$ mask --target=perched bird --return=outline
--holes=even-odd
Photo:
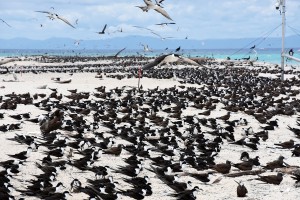
[[[249,161],[240,162],[242,163],[233,164],[233,166],[243,171],[248,170],[252,170],[252,168],[254,164],[253,165],[253,160],[251,159],[247,160]]]
[[[192,200],[196,199],[197,195],[197,194],[200,189],[198,186],[195,186],[194,188],[190,190],[186,190],[178,193],[172,194],[171,195],[172,197],[176,197],[177,199],[186,200]]]
[[[292,175],[294,175],[290,177],[296,181],[295,183],[295,187],[300,187],[300,171],[298,170],[295,171],[295,173],[294,171]]]
[[[57,19],[58,19],[64,22],[70,26],[74,28],[75,28],[69,21],[55,13],[54,13],[47,11],[34,11],[37,12],[48,14],[48,15],[47,17],[52,20]]]
[[[277,175],[262,176],[258,175],[260,177],[255,179],[255,180],[259,180],[269,184],[272,184],[279,185],[283,179],[283,174],[281,173],[277,173]]]
[[[273,145],[279,146],[285,149],[289,149],[294,147],[294,140],[293,139],[289,139],[291,140],[281,143],[276,143]]]
[[[238,183],[240,182],[234,181],[238,184],[237,189],[237,197],[245,197],[248,192],[247,188],[243,185],[245,184]]]
[[[284,157],[282,156],[278,156],[280,157],[276,160],[271,162],[268,162],[266,166],[263,167],[266,169],[274,170],[276,168],[280,168],[284,167]]]
[[[231,162],[227,160],[226,163],[222,163],[214,165],[213,166],[212,168],[218,172],[224,174],[230,173],[229,172],[231,168]]]
[[[22,160],[26,160],[30,155],[32,151],[32,149],[33,148],[29,147],[28,146],[27,151],[24,151],[16,154],[10,155],[8,156],[12,157]]]
[[[117,156],[119,156],[121,154],[123,147],[122,143],[121,145],[120,143],[117,147],[113,147],[106,149],[103,150],[103,154],[111,154]]]

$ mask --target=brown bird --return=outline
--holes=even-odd
[[[231,162],[227,160],[226,163],[222,163],[214,165],[213,168],[215,170],[220,173],[225,174],[229,173],[229,172],[231,168]]]
[[[262,176],[258,175],[260,177],[254,180],[259,180],[269,184],[272,184],[279,185],[283,179],[283,174],[281,173],[277,173],[277,175]]]
[[[242,163],[233,164],[233,166],[243,171],[250,170],[252,170],[253,164],[254,166],[253,161],[253,159],[249,159],[248,161],[240,162]]]
[[[285,149],[289,149],[294,147],[294,140],[291,139],[291,140],[281,143],[276,143],[273,145],[279,146]]]
[[[103,152],[105,154],[110,154],[118,156],[121,154],[123,146],[124,145],[120,144],[116,147],[112,147],[108,149],[104,149]]]
[[[219,117],[216,119],[221,119],[225,121],[229,119],[230,117],[230,113],[229,111],[226,115]]]
[[[268,169],[273,170],[276,168],[280,168],[284,167],[284,160],[283,162],[284,157],[282,156],[278,156],[280,157],[276,160],[271,162],[268,162],[266,166],[265,165],[264,169]]]
[[[245,197],[248,192],[247,188],[243,185],[245,184],[238,183],[240,182],[234,181],[238,184],[237,189],[237,197]]]

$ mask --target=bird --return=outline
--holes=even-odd
[[[222,163],[214,165],[212,168],[218,172],[224,174],[230,173],[229,172],[231,168],[231,162],[227,160],[226,163]]]
[[[175,62],[180,61],[193,65],[200,66],[199,64],[191,59],[181,56],[177,54],[168,54],[157,57],[154,61],[153,61],[143,66],[143,70],[146,70],[152,68],[157,65],[160,66],[164,64],[170,65],[168,64]]]
[[[166,26],[170,24],[177,24],[174,22],[166,22],[162,23],[159,23],[154,25],[165,26]]]
[[[152,51],[147,44],[141,44],[143,47],[144,48],[144,52],[152,52]]]
[[[102,30],[103,31],[97,32],[95,33],[101,34],[105,34],[105,29],[106,31],[107,24],[105,24]]]
[[[28,146],[27,151],[23,151],[19,153],[11,155],[8,156],[15,158],[22,160],[26,160],[30,155],[32,151],[32,149],[33,148],[29,147]]]
[[[170,196],[175,197],[178,199],[185,200],[192,200],[196,199],[198,191],[201,190],[198,186],[193,187],[195,188],[189,190],[185,190],[181,192],[173,194],[170,194]]]
[[[144,0],[144,1],[146,5],[147,6],[135,6],[141,9],[145,12],[147,12],[151,9],[155,10],[156,11],[161,14],[168,19],[173,21],[171,17],[169,15],[159,4],[155,4],[150,0]]]
[[[0,19],[0,21],[1,21],[7,25],[7,26],[11,27],[7,22],[2,19]]]
[[[75,28],[69,21],[55,13],[54,13],[47,11],[34,11],[37,12],[48,14],[48,15],[47,17],[52,20],[57,19],[58,19],[64,22],[73,28]]]
[[[252,50],[256,48],[256,45],[253,45],[253,46],[249,48]]]
[[[269,162],[263,167],[266,169],[274,170],[276,168],[280,168],[284,167],[284,160],[283,162],[284,157],[283,156],[279,156],[279,158],[277,160]]]
[[[240,182],[234,181],[238,184],[237,189],[237,197],[245,197],[248,192],[247,188],[243,185],[245,184],[238,183]]]
[[[283,174],[279,172],[278,171],[277,175],[273,175],[263,176],[257,175],[260,177],[255,179],[255,180],[259,180],[269,184],[272,184],[279,185],[283,179]]]
[[[124,48],[118,51],[114,56],[115,58],[119,56],[118,55],[126,49],[126,47],[124,47]]]
[[[254,164],[253,165],[253,160],[251,159],[247,160],[249,161],[244,161],[240,163],[234,164],[232,165],[235,167],[243,171],[250,170],[252,170],[252,168]]]
[[[106,149],[103,150],[103,153],[106,154],[111,154],[117,156],[119,156],[121,154],[123,147],[122,143],[121,145],[120,143],[117,147],[113,147]]]
[[[201,181],[202,182],[206,183],[210,181],[209,176],[213,173],[209,172],[207,173],[200,173],[202,174],[198,173],[189,173],[190,176],[196,179]]]
[[[284,149],[290,149],[294,147],[294,141],[295,140],[291,139],[290,140],[285,142],[279,143],[275,143],[274,145],[282,147]]]
[[[179,45],[179,47],[175,49],[175,53],[176,52],[180,51],[181,47]]]

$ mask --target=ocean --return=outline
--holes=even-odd
[[[253,50],[237,49],[183,49],[176,53],[190,57],[206,57],[220,59],[227,59],[228,57],[233,60],[234,59],[238,59],[249,58],[250,55],[250,60],[254,60],[258,59],[258,61],[272,63],[276,64],[280,64],[281,60],[281,49],[277,48],[271,49],[257,49]],[[116,54],[120,50],[104,49],[57,49],[53,50],[47,49],[0,49],[0,57],[8,57],[27,56],[42,55],[65,56],[111,56]],[[125,56],[142,55],[152,57],[157,56],[163,54],[171,53],[171,50],[154,50],[150,52],[145,52],[140,49],[132,50],[125,50],[118,56]],[[286,60],[287,65],[298,65],[298,63],[294,61],[290,60]],[[294,50],[295,53],[294,56],[299,58],[300,50]],[[288,52],[289,49],[285,50]]]

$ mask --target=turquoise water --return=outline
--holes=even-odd
[[[232,59],[240,59],[250,57],[251,60],[258,58],[258,61],[279,64],[281,60],[280,53],[281,55],[281,49],[256,49],[255,51],[234,49],[191,49],[187,50],[185,49],[177,53],[187,56],[194,57],[207,57],[221,59],[226,59],[228,56]],[[27,49],[29,50],[5,49],[0,49],[0,57],[30,56],[37,55],[45,55],[68,56],[110,56],[115,55],[118,50],[77,50],[64,49],[54,50],[40,50],[36,50]],[[140,50],[125,50],[118,56],[130,56],[134,55],[157,56],[161,54],[171,53],[171,51],[159,50],[155,50],[152,52],[144,52]],[[294,50],[295,52],[294,56],[300,58],[300,51],[295,49]],[[287,60],[287,64],[292,64],[297,65],[299,64],[293,61]]]

